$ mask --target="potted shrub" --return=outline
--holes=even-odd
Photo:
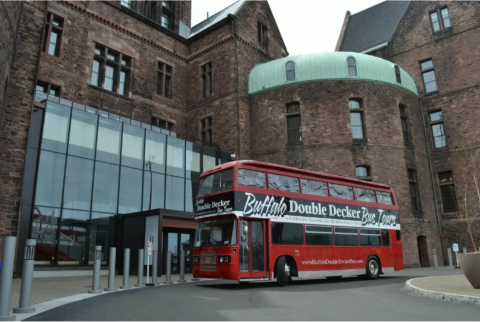
[[[457,200],[461,207],[457,207],[459,212],[465,220],[467,229],[473,248],[473,252],[469,253],[458,253],[457,255],[460,266],[466,278],[474,288],[480,288],[480,253],[475,244],[473,229],[474,220],[479,217],[480,211],[480,150],[475,150],[471,149],[466,156],[461,158],[462,167],[460,170],[460,184],[455,186],[458,188],[452,193],[456,192]]]

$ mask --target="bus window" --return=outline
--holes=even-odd
[[[380,229],[360,229],[360,242],[361,246],[381,246],[381,234]]]
[[[389,231],[390,230],[382,229],[382,240],[383,246],[390,246],[390,238]]]
[[[296,192],[300,192],[299,183],[299,179],[295,177],[291,177],[273,174],[268,173],[269,188],[272,189],[286,191]]]
[[[272,244],[295,245],[303,245],[303,227],[301,224],[279,223],[271,223],[272,235]]]
[[[381,203],[389,205],[393,205],[392,193],[376,191],[377,195],[378,202]]]
[[[233,189],[233,167],[210,175],[202,178],[200,184],[199,192],[198,193],[198,197],[210,194]]]
[[[315,195],[324,196],[328,196],[328,190],[327,183],[318,181],[303,179],[301,179],[302,191],[302,193]]]
[[[367,202],[376,202],[375,193],[373,190],[366,189],[360,188],[354,188],[355,190],[355,194],[356,200]]]
[[[400,230],[396,230],[396,240],[399,241],[401,240],[401,234]]]
[[[332,227],[319,226],[305,225],[305,236],[307,245],[333,245],[333,234]]]
[[[335,245],[342,246],[358,246],[359,242],[358,241],[358,233],[357,228],[349,228],[335,227]]]
[[[329,184],[330,188],[330,195],[333,197],[353,200],[353,191],[352,187],[335,184]]]
[[[262,172],[255,171],[244,169],[239,169],[238,172],[238,184],[246,186],[249,186],[263,188],[267,188],[266,179],[266,174]]]

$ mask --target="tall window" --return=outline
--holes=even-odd
[[[356,175],[357,179],[368,181],[371,181],[370,167],[368,166],[357,166],[356,169]]]
[[[446,147],[447,146],[446,142],[446,138],[444,128],[443,118],[442,111],[437,111],[435,112],[429,113],[430,123],[434,144],[435,149]]]
[[[395,67],[396,81],[399,83],[401,83],[400,69],[399,68],[396,64]]]
[[[157,21],[156,16],[157,18],[157,1],[145,1],[145,7],[144,15],[154,21]]]
[[[353,57],[349,57],[347,60],[348,68],[348,74],[351,75],[357,75],[356,61]]]
[[[413,169],[408,169],[408,173],[409,185],[412,208],[413,211],[420,211],[419,199],[418,194],[418,189],[416,171]]]
[[[44,38],[43,51],[48,53],[50,55],[55,56],[59,56],[61,39],[63,30],[63,26],[64,22],[63,18],[57,16],[51,13],[48,13],[47,20],[44,32]]]
[[[351,121],[352,137],[355,140],[363,140],[364,138],[363,114],[363,109],[360,101],[356,100],[349,100],[350,118]]]
[[[258,40],[259,44],[263,45],[267,45],[267,28],[263,23],[259,22],[258,22]]]
[[[94,52],[94,59],[92,69],[92,73],[91,84],[95,86],[102,87],[106,90],[114,92],[128,97],[130,80],[132,61],[130,57],[121,54],[107,48],[96,45]]]
[[[294,62],[290,61],[291,62],[287,62],[286,67],[286,76],[287,80],[291,80],[295,79],[295,67]]]
[[[164,63],[160,62],[158,63],[157,82],[157,94],[167,97],[172,97],[172,67]]]
[[[439,10],[430,13],[430,18],[432,26],[433,32],[437,32],[443,29],[447,29],[447,28],[451,27],[451,22],[449,14],[449,10],[448,7],[446,7]],[[438,18],[441,17],[441,19]]]
[[[174,123],[170,122],[169,121],[154,117],[152,117],[151,121],[151,125],[164,129],[165,129],[169,131],[173,131]]]
[[[287,130],[288,144],[296,144],[302,142],[301,123],[300,107],[299,103],[293,103],[286,106],[286,112]]]
[[[453,178],[452,172],[450,171],[438,173],[441,193],[442,199],[443,209],[445,213],[453,212],[457,212],[457,204]]]
[[[203,119],[202,118],[201,123],[201,124],[202,144],[205,145],[210,146],[212,142],[212,117],[207,117]]]
[[[433,62],[431,59],[420,63],[425,91],[427,94],[438,90],[434,68]]]
[[[411,144],[411,142],[409,130],[407,110],[405,106],[400,105],[400,114],[401,120],[402,132],[405,145],[406,144]]]
[[[203,90],[203,97],[208,97],[212,95],[212,64],[211,62],[202,66],[202,70]]]
[[[173,28],[173,20],[172,18],[174,15],[173,7],[174,5],[173,1],[162,1],[162,10],[161,25],[166,28],[170,30],[174,29]]]

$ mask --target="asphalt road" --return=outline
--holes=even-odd
[[[53,309],[32,317],[30,320],[115,320],[119,321],[136,320],[473,320],[478,321],[480,316],[480,306],[430,299],[407,292],[404,288],[405,281],[410,278],[437,275],[461,274],[460,270],[445,270],[418,269],[397,272],[382,276],[376,281],[361,280],[355,277],[342,278],[338,281],[322,280],[295,280],[292,284],[282,288],[271,282],[255,283],[244,285],[231,281],[216,280],[139,289],[113,293],[80,301]]]

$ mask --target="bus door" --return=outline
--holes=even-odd
[[[267,221],[259,220],[252,220],[240,219],[240,239],[239,262],[240,278],[254,278],[267,277],[266,266],[267,268],[266,261],[266,226]]]

